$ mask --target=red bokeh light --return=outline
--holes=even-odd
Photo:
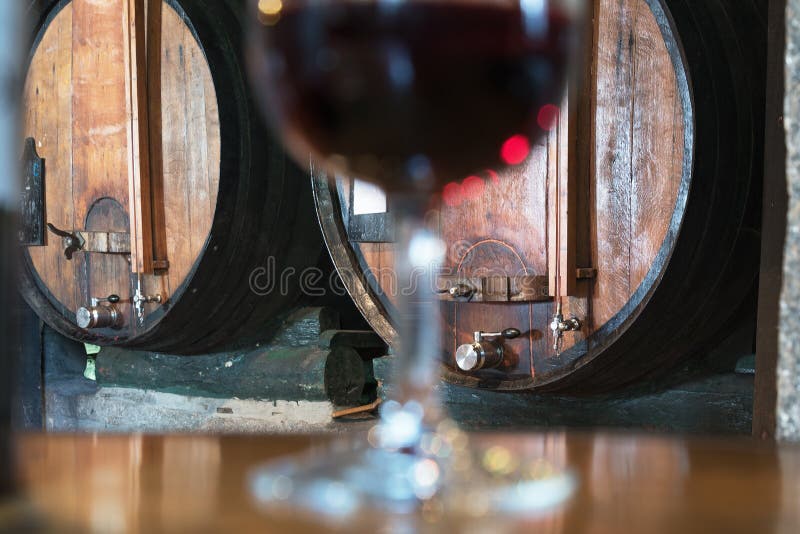
[[[484,180],[477,176],[472,175],[464,179],[462,186],[462,191],[463,195],[466,199],[473,200],[478,198],[483,194],[485,186]]]
[[[486,173],[494,184],[498,184],[499,182],[499,176],[497,172],[492,169],[486,169]]]
[[[546,104],[540,108],[537,117],[537,123],[542,130],[549,131],[553,129],[556,125],[559,117],[559,108],[552,104]]]
[[[500,154],[502,161],[509,165],[516,165],[522,163],[528,156],[530,152],[530,143],[527,137],[518,134],[511,137],[503,143]]]
[[[443,201],[449,206],[454,207],[459,205],[463,200],[462,185],[455,182],[450,182],[443,187],[442,195]]]

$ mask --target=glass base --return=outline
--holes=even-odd
[[[250,490],[257,504],[272,513],[303,514],[299,517],[336,525],[378,525],[402,518],[404,526],[423,525],[441,521],[450,526],[463,522],[473,526],[480,520],[500,521],[533,518],[553,512],[570,499],[577,486],[576,477],[569,471],[556,469],[541,458],[520,458],[508,449],[496,445],[483,449],[469,446],[466,435],[448,421],[439,424],[436,431],[423,433],[416,448],[390,449],[375,443],[377,425],[369,434],[336,439],[325,446],[315,448],[304,454],[272,462],[254,469],[250,476]]]

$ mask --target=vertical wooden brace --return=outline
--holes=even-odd
[[[576,110],[577,84],[571,83],[568,89],[568,93],[560,109],[557,121],[549,136],[548,143],[548,268],[550,296],[569,296],[575,294],[576,286],[576,184],[578,172],[575,146],[577,142],[577,115]]]
[[[129,148],[128,164],[129,208],[131,231],[131,268],[134,273],[147,274],[153,273],[154,260],[166,260],[166,239],[158,230],[164,228],[162,162],[160,86],[161,22],[162,0],[125,0],[126,13],[125,38],[129,52],[126,56],[126,76],[129,112],[128,144]]]

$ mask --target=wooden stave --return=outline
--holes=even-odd
[[[673,33],[676,40],[670,51],[676,70],[684,66],[687,72],[684,112],[692,129],[688,128],[682,187],[667,237],[645,280],[623,308],[589,338],[562,353],[564,367],[549,376],[539,371],[535,379],[514,381],[465,375],[443,364],[441,368],[444,378],[458,384],[479,388],[508,390],[535,389],[547,391],[596,392],[611,390],[668,367],[708,343],[708,330],[718,335],[732,317],[719,312],[726,303],[709,304],[709,298],[732,297],[729,287],[752,287],[757,275],[760,216],[760,178],[759,113],[758,102],[749,102],[749,117],[737,128],[719,127],[718,106],[708,106],[706,101],[695,101],[692,80],[700,81],[699,87],[714,86],[715,76],[708,73],[724,70],[725,64],[718,65],[715,71],[708,70],[707,62],[713,61],[722,50],[724,59],[734,57],[731,43],[712,43],[709,49],[696,43],[706,31],[719,31],[727,20],[725,37],[744,34],[751,42],[765,38],[764,26],[753,21],[763,22],[763,3],[750,2],[741,9],[738,27],[726,18],[724,5],[717,0],[707,2],[710,6],[691,6],[683,0],[646,0],[664,32]],[[339,206],[334,185],[328,184],[326,178],[312,173],[320,223],[335,265],[350,268],[359,265],[359,254],[350,249],[342,225],[336,222]],[[389,342],[397,333],[385,316],[385,308],[362,277],[347,287],[358,307],[380,335]],[[737,141],[749,155],[748,173],[733,172],[738,178],[736,188],[725,188],[720,177],[724,170],[735,166],[729,154],[719,154],[717,143],[711,141],[718,135],[731,135],[731,131],[738,133]],[[664,314],[675,300],[678,294],[696,310],[687,325],[697,324],[697,328],[684,334],[677,344],[672,328],[663,324]],[[764,90],[755,77],[739,72],[739,84],[728,98],[734,102],[748,102],[744,95]],[[655,369],[649,358],[630,357],[645,346],[659,346],[663,348],[657,359],[662,365]],[[704,230],[706,248],[692,247],[689,238],[680,239],[691,227]],[[686,289],[686,279],[697,282],[705,279],[714,281],[711,290]],[[689,63],[683,47],[684,36],[693,44],[694,63]],[[698,145],[692,134],[698,131],[698,116],[705,138]],[[749,144],[742,141],[742,134],[756,132]],[[714,156],[698,163],[696,152]],[[737,308],[742,299],[731,299],[729,308]],[[741,258],[753,260],[742,265]]]
[[[204,353],[245,344],[267,336],[264,329],[302,301],[299,287],[291,287],[287,295],[263,297],[249,289],[249,276],[254,268],[266,265],[267,258],[275,257],[277,272],[292,267],[298,272],[307,267],[317,267],[323,244],[315,227],[310,187],[303,172],[287,158],[262,121],[245,77],[244,54],[239,38],[243,35],[245,2],[241,1],[167,0],[178,11],[195,36],[208,61],[216,90],[220,116],[221,152],[221,171],[217,204],[209,236],[190,273],[171,296],[170,303],[147,315],[144,332],[129,338],[116,337],[113,330],[92,332],[78,328],[72,319],[72,313],[56,302],[34,272],[28,254],[23,254],[19,290],[42,319],[59,332],[79,341],[182,354]],[[69,0],[44,0],[36,6],[42,15],[31,40],[31,56],[48,25]]]

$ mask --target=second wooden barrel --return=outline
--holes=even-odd
[[[521,164],[505,169],[484,169],[444,189],[439,209],[430,210],[429,223],[449,245],[438,283],[445,334],[442,357],[445,378],[478,388],[564,390],[578,393],[613,389],[669,367],[680,359],[699,352],[734,323],[736,311],[753,288],[758,270],[766,44],[765,1],[595,0],[587,45],[584,83],[563,102],[541,108],[538,119],[551,131]],[[396,340],[394,296],[404,285],[393,276],[391,200],[358,180],[313,176],[318,213],[331,255],[354,300],[375,329],[390,343]],[[518,336],[496,335],[510,328],[520,332]]]
[[[57,331],[82,341],[177,353],[206,352],[266,335],[271,322],[301,297],[297,277],[304,267],[317,265],[323,248],[315,220],[310,186],[303,174],[269,138],[246,82],[242,45],[244,1],[167,0],[160,5],[161,17],[154,17],[154,2],[126,0],[44,2],[43,15],[33,42],[24,90],[23,135],[27,139],[25,209],[20,236],[22,251],[22,293],[37,313]],[[162,140],[148,145],[138,137],[137,125],[147,112]],[[133,52],[147,39],[147,62]],[[132,260],[132,252],[146,238],[142,258]],[[134,12],[147,4],[151,17]],[[149,178],[134,175],[149,165]],[[146,99],[132,92],[150,90]]]

